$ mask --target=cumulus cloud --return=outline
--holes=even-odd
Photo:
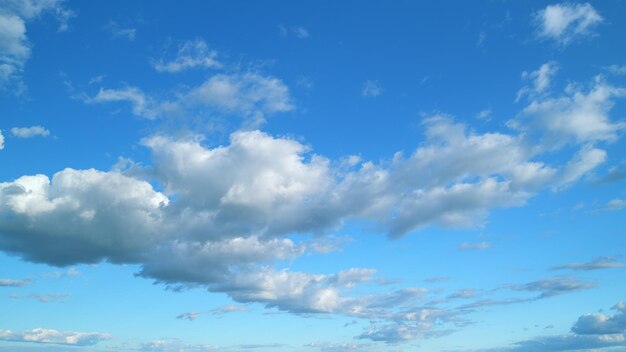
[[[159,72],[177,73],[186,70],[199,68],[210,69],[220,68],[224,66],[217,60],[218,52],[210,49],[206,42],[200,39],[193,40],[187,41],[180,45],[174,58],[170,60],[166,60],[162,58],[156,61],[153,65],[155,70]]]
[[[598,25],[603,22],[603,19],[593,6],[588,3],[581,4],[569,3],[564,3],[547,6],[545,9],[539,11],[535,16],[539,38],[554,40],[561,45],[565,46],[577,39],[588,37],[594,34],[593,30]]]
[[[367,80],[365,83],[361,93],[363,97],[374,97],[378,96],[382,94],[383,90],[379,83],[376,81],[371,80]]]
[[[581,263],[573,263],[555,266],[551,270],[562,270],[566,269],[573,270],[581,270],[586,271],[613,268],[617,268],[626,267],[626,264],[619,262],[613,257],[599,257],[589,262]]]
[[[38,136],[44,137],[48,137],[50,134],[49,130],[41,126],[33,126],[29,127],[15,127],[11,129],[11,134],[19,138],[30,138]]]
[[[39,18],[41,15],[49,13],[55,16],[59,22],[59,31],[67,30],[68,26],[68,20],[73,16],[73,12],[63,7],[61,0],[7,0],[2,3],[0,11],[0,88],[12,87],[15,93],[19,94],[23,92],[24,88],[21,78],[24,66],[31,55],[31,47],[26,34],[26,26],[27,22]]]
[[[51,329],[36,328],[31,330],[20,332],[15,332],[8,330],[0,330],[0,340],[4,341],[19,342],[27,342],[47,344],[54,344],[74,346],[92,346],[102,341],[111,339],[111,335],[100,333],[95,333],[75,332],[67,331],[63,332]]]
[[[479,226],[490,209],[521,205],[542,187],[554,181],[560,171],[535,159],[538,155],[521,137],[502,133],[477,133],[447,116],[435,116],[424,120],[425,140],[409,155],[396,154],[391,159],[377,163],[355,159],[348,162],[330,160],[311,152],[310,148],[293,139],[274,137],[259,131],[236,131],[225,146],[208,146],[199,138],[174,138],[162,135],[148,137],[141,143],[150,150],[152,162],[139,172],[124,172],[121,167],[106,171],[65,169],[50,177],[43,175],[25,176],[0,184],[0,249],[29,261],[61,266],[102,261],[139,264],[139,275],[175,288],[202,286],[213,292],[223,292],[239,303],[257,302],[272,308],[297,314],[333,314],[378,321],[365,329],[361,338],[393,342],[411,338],[433,336],[447,332],[464,322],[460,316],[463,312],[421,306],[427,290],[413,287],[372,295],[353,296],[353,287],[381,280],[371,268],[351,268],[337,273],[315,274],[276,268],[276,263],[289,261],[304,254],[319,251],[318,240],[295,240],[291,234],[323,234],[338,227],[349,218],[370,222],[394,238],[430,225],[453,226]],[[536,292],[543,298],[591,287],[589,283],[561,278],[508,287],[513,290]]]

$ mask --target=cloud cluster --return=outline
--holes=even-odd
[[[567,3],[548,5],[545,9],[538,12],[535,17],[539,37],[553,40],[563,46],[570,44],[574,40],[592,35],[595,27],[604,21],[603,19],[591,4],[587,3],[581,4]]]
[[[486,352],[533,352],[556,351],[577,351],[626,346],[626,307],[623,302],[620,302],[612,308],[617,312],[613,315],[599,314],[587,314],[580,317],[573,326],[570,334],[538,337],[533,339],[516,342],[513,346],[509,347],[484,350]]]
[[[111,336],[107,334],[97,333],[71,332],[69,331],[63,332],[51,329],[36,328],[31,330],[20,332],[15,332],[8,330],[0,330],[0,340],[4,341],[21,342],[29,342],[45,344],[54,344],[76,346],[92,346],[102,341],[111,339]]]

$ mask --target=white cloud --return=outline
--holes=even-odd
[[[123,102],[129,102],[132,107],[132,113],[137,116],[143,117],[149,119],[154,119],[160,116],[160,112],[156,103],[153,99],[147,96],[139,89],[135,87],[126,87],[121,89],[105,89],[101,88],[96,96],[84,99],[84,101],[89,104],[94,103]]]
[[[176,317],[178,319],[183,319],[187,320],[192,321],[198,318],[200,314],[201,313],[195,312],[186,312],[181,314]]]
[[[0,150],[3,150],[4,148],[4,137],[2,133],[2,130],[0,130]]]
[[[306,27],[302,26],[295,26],[289,27],[289,28],[282,24],[278,26],[279,31],[282,37],[287,37],[291,35],[292,35],[299,39],[306,39],[310,37],[310,33],[308,29]]]
[[[605,68],[611,73],[617,75],[625,75],[626,73],[626,64],[622,65],[618,65],[614,64],[607,67]]]
[[[523,79],[531,82],[531,86],[527,86],[519,90],[516,98],[516,102],[526,95],[532,98],[539,97],[546,93],[552,82],[553,77],[558,70],[558,66],[555,62],[551,61],[540,66],[538,70],[529,72],[525,71],[521,74]]]
[[[595,148],[590,145],[584,145],[578,152],[565,166],[562,171],[558,182],[554,187],[557,189],[567,187],[606,161],[607,157],[607,153],[603,150]]]
[[[11,134],[19,138],[30,138],[38,136],[47,137],[50,135],[50,131],[41,126],[32,126],[30,127],[20,127],[22,128],[15,127],[11,129]]]
[[[198,115],[206,114],[206,111],[234,115],[261,122],[267,114],[290,111],[294,109],[287,86],[281,80],[271,76],[265,76],[255,73],[246,73],[242,74],[218,74],[211,77],[202,84],[179,94],[171,101],[159,101],[148,95],[138,88],[131,86],[119,89],[108,89],[102,88],[95,96],[84,99],[84,103],[130,102],[132,109],[132,113],[136,116],[152,119],[169,115],[191,113]]]
[[[626,200],[617,198],[610,200],[604,207],[605,210],[614,211],[621,210],[625,208],[626,208]]]
[[[218,53],[214,50],[210,50],[206,42],[200,39],[196,39],[192,41],[187,41],[180,45],[175,58],[171,61],[159,60],[154,63],[154,67],[156,71],[161,72],[177,73],[185,70],[199,68],[212,69],[224,67],[217,59]]]
[[[560,45],[564,46],[569,44],[576,39],[587,37],[593,34],[593,29],[599,24],[603,22],[603,19],[591,4],[587,3],[582,4],[562,3],[563,4],[550,5],[537,13],[535,18],[538,26],[538,34],[540,38],[551,39],[557,41]]]
[[[379,83],[377,81],[367,80],[364,85],[361,94],[365,97],[374,97],[378,96],[382,94],[383,90]]]
[[[567,88],[563,96],[556,98],[547,98],[534,100],[515,118],[508,122],[508,126],[523,132],[537,133],[542,139],[541,144],[550,147],[560,146],[566,143],[590,143],[604,141],[616,141],[619,132],[626,127],[626,122],[613,122],[609,117],[609,112],[613,107],[615,99],[626,96],[626,89],[612,86],[606,83],[602,77],[598,76],[593,82],[590,89],[586,92],[572,84]]]
[[[102,341],[111,339],[111,335],[100,333],[71,332],[69,331],[63,332],[51,329],[36,328],[34,329],[22,332],[13,332],[9,330],[0,330],[0,340],[16,342],[30,342],[46,344],[55,344],[77,346],[92,346]]]

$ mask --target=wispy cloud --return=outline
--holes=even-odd
[[[51,132],[42,126],[32,126],[30,127],[15,127],[11,129],[11,134],[16,137],[21,138],[30,138],[39,136],[44,137],[48,137]]]
[[[211,69],[222,68],[224,65],[217,60],[218,52],[209,48],[208,44],[199,38],[194,40],[186,41],[179,45],[176,55],[172,58],[168,60],[162,58],[154,62],[153,65],[156,71],[161,72],[176,73],[191,69],[195,69],[199,68],[206,69]]]
[[[376,97],[382,94],[383,90],[379,83],[376,81],[371,80],[367,80],[365,83],[361,92],[362,96],[367,97]]]
[[[128,40],[129,41],[134,41],[136,36],[137,31],[136,28],[128,27],[124,27],[115,21],[112,20],[107,23],[104,28],[110,31],[113,38],[115,39],[119,38]]]
[[[596,270],[612,268],[619,268],[626,267],[626,264],[619,262],[613,257],[599,257],[589,262],[579,263],[574,263],[559,265],[552,267],[551,270],[563,270],[567,269],[572,270],[584,270],[582,271]]]
[[[468,250],[483,250],[487,249],[491,247],[491,244],[488,242],[480,242],[476,243],[464,242],[458,246],[458,249],[463,251]]]
[[[82,332],[60,331],[49,329],[38,328],[21,332],[15,332],[8,330],[0,330],[0,340],[4,341],[37,343],[46,344],[54,344],[74,346],[92,346],[102,341],[112,339],[110,335],[102,333],[88,333]]]

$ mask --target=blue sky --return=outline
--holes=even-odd
[[[626,2],[442,2],[384,1],[83,2],[52,0],[0,0],[0,351],[189,351],[322,351],[626,351],[626,222],[626,46]]]

